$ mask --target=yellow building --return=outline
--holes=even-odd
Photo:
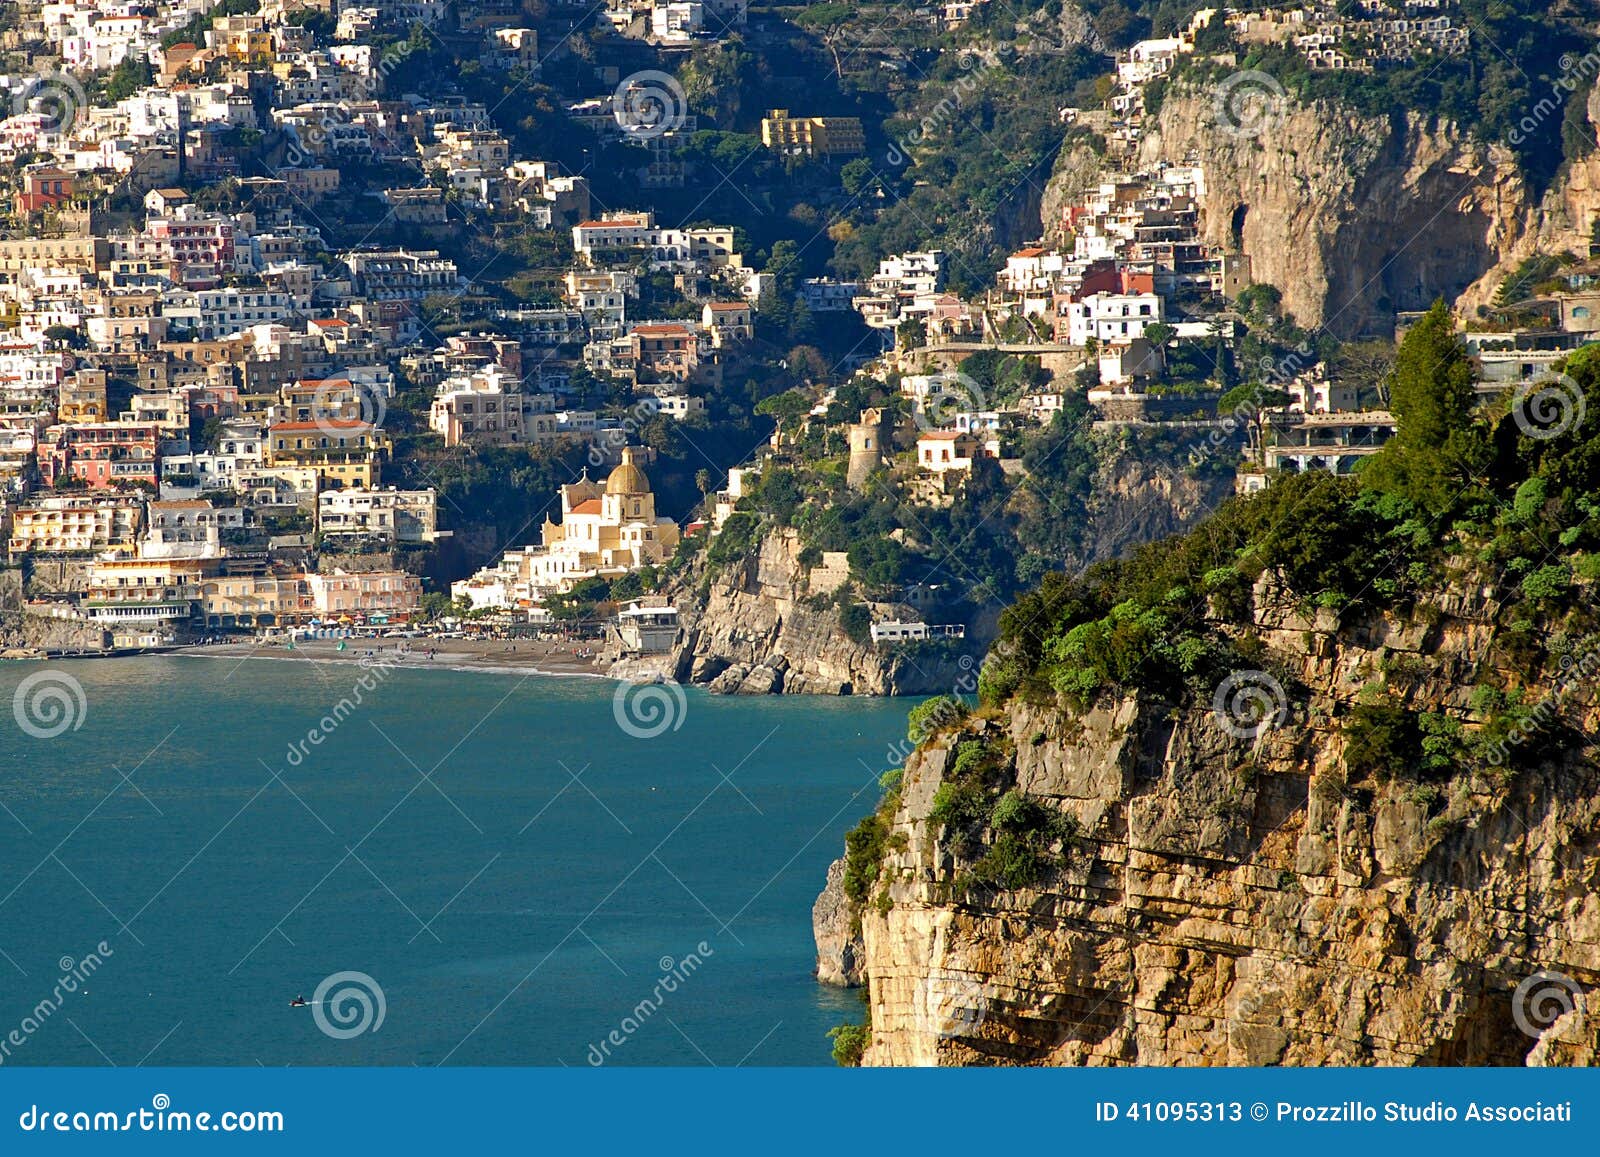
[[[221,565],[220,560],[167,558],[161,559],[118,558],[96,561],[90,568],[85,595],[79,606],[87,616],[101,622],[143,623],[182,622],[192,618],[203,580],[217,573]]]
[[[260,15],[215,16],[207,33],[208,47],[221,52],[234,62],[261,64],[271,62],[274,58],[272,35]]]
[[[865,151],[864,131],[861,120],[855,117],[791,117],[786,109],[774,109],[760,123],[764,146],[784,154],[826,159],[844,158],[862,155]]]
[[[267,627],[299,624],[314,616],[315,608],[306,574],[286,571],[279,573],[220,575],[201,583],[200,598],[206,626],[210,628]]]
[[[372,487],[380,481],[381,459],[391,446],[385,433],[368,422],[351,419],[325,419],[311,422],[280,422],[269,427],[266,460],[268,466],[288,466],[314,469],[325,487]]]
[[[14,509],[8,548],[13,555],[27,553],[83,553],[115,547],[133,546],[143,527],[145,506],[142,498],[127,496],[52,496],[38,499]]]
[[[542,532],[543,549],[524,556],[525,577],[534,593],[568,591],[574,583],[590,577],[617,577],[639,567],[664,562],[675,552],[681,533],[673,519],[657,515],[653,493],[633,448],[624,448],[622,462],[611,474],[603,486],[587,479],[562,487],[563,520],[559,525],[547,519]]]

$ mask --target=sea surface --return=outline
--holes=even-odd
[[[500,672],[365,669],[353,663],[175,656],[0,665],[0,1063],[15,1065],[829,1065],[828,1028],[860,1014],[856,996],[816,984],[809,909],[846,830],[877,801],[877,779],[905,730],[906,701],[722,698],[669,688],[635,689],[619,705],[612,682]]]

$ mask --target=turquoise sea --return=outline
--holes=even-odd
[[[624,702],[624,731],[609,681],[443,670],[369,672],[355,664],[194,656],[0,666],[0,1062],[12,1065],[341,1065],[830,1064],[826,1029],[859,1013],[856,996],[815,984],[809,908],[846,831],[874,802],[889,747],[904,735],[905,701],[720,698],[659,688],[653,699]],[[323,984],[324,1004],[290,1009],[296,994],[312,1001]]]

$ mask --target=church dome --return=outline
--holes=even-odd
[[[650,486],[646,475],[634,462],[634,454],[632,448],[624,448],[622,462],[610,475],[606,484],[606,495],[641,495],[650,493]]]

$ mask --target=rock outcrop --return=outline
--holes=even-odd
[[[97,652],[110,647],[110,636],[101,626],[84,620],[39,613],[27,605],[23,572],[19,568],[0,569],[0,650],[38,656],[51,651],[78,652]]]
[[[1099,434],[1098,463],[1088,502],[1090,526],[1080,557],[1067,561],[1078,571],[1095,563],[1124,556],[1137,547],[1188,530],[1234,493],[1232,468],[1190,470],[1156,456],[1116,434]],[[1180,440],[1174,458],[1187,458],[1191,452],[1204,456],[1204,440],[1189,443]],[[1231,457],[1231,445],[1225,451]]]
[[[712,578],[703,598],[679,598],[683,626],[672,664],[680,681],[706,685],[712,692],[738,694],[914,695],[946,692],[971,678],[973,658],[951,647],[881,647],[849,638],[835,602],[812,592],[808,568],[801,560],[802,543],[796,531],[781,529],[768,533],[753,556],[726,566]],[[975,637],[967,641],[971,652],[980,654],[988,639]]]
[[[814,935],[818,949],[816,977],[822,983],[845,987],[857,987],[864,982],[862,967],[864,952],[860,924],[844,892],[844,861],[841,857],[830,865],[825,886],[814,905],[812,917]]]
[[[1589,255],[1596,223],[1600,218],[1600,149],[1592,149],[1587,156],[1571,160],[1563,167],[1553,185],[1537,203],[1528,205],[1517,223],[1516,236],[1502,250],[1500,262],[1470,287],[1457,304],[1469,316],[1492,300],[1502,281],[1513,273],[1519,263],[1536,254],[1556,255],[1569,252],[1581,258]],[[1600,141],[1600,86],[1590,91],[1586,108],[1589,135]]]
[[[1303,324],[1325,327],[1337,336],[1391,333],[1395,311],[1425,309],[1436,297],[1458,297],[1508,255],[1526,230],[1530,194],[1509,149],[1475,142],[1453,125],[1410,110],[1372,118],[1326,102],[1299,104],[1287,99],[1249,135],[1230,131],[1211,87],[1178,81],[1165,95],[1140,144],[1140,163],[1189,160],[1204,166],[1203,239],[1250,258],[1253,280],[1279,287],[1286,307]]]
[[[1204,696],[1180,705],[1134,697],[1104,697],[1087,711],[1014,701],[1003,716],[975,716],[935,738],[906,763],[876,897],[860,914],[871,1031],[864,1064],[1426,1065],[1591,1064],[1600,1058],[1600,768],[1576,750],[1511,774],[1462,772],[1428,785],[1346,776],[1347,718],[1361,688],[1379,678],[1412,709],[1464,719],[1473,687],[1488,667],[1497,606],[1487,592],[1442,597],[1410,614],[1341,624],[1329,611],[1310,619],[1285,606],[1256,611],[1256,630],[1274,674],[1259,685],[1283,707],[1277,723],[1253,735]],[[1032,885],[1011,890],[973,884],[973,855],[929,817],[958,743],[975,740],[1006,754],[1018,790],[1071,818],[1059,861]],[[1562,713],[1588,732],[1600,714],[1600,694],[1582,685],[1562,699]]]

